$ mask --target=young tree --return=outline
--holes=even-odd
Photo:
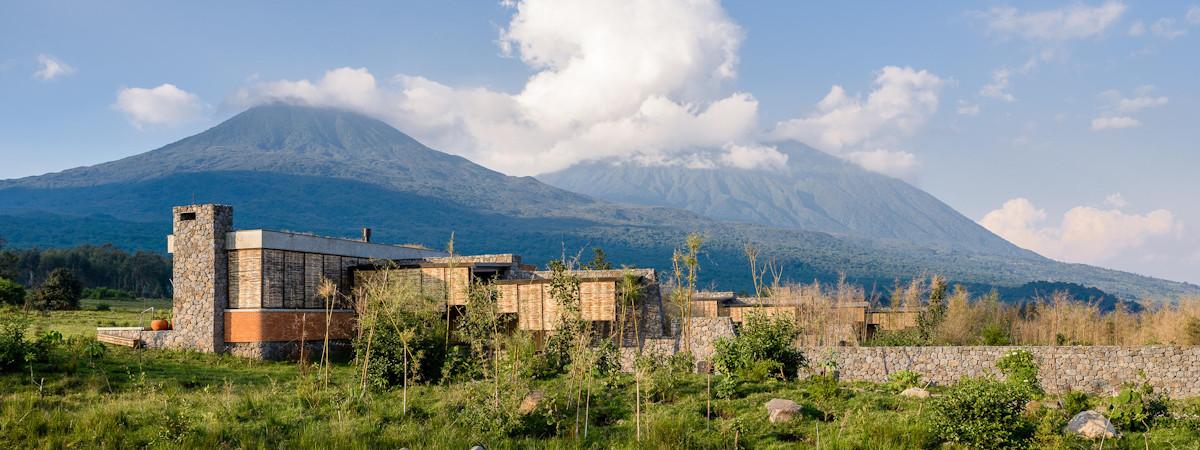
[[[592,260],[582,266],[583,269],[592,270],[609,270],[613,269],[613,265],[607,260],[607,256],[603,249],[599,247],[595,247],[593,250],[593,256]]]
[[[25,287],[13,281],[4,278],[0,278],[0,305],[5,305],[20,306],[24,304],[26,293]]]
[[[692,299],[695,293],[699,269],[698,256],[704,239],[698,234],[692,233],[687,236],[685,242],[685,251],[676,250],[672,257],[673,270],[675,275],[675,288],[671,294],[671,298],[676,307],[677,312],[680,317],[684,353],[691,353],[691,333]]]
[[[72,272],[65,268],[58,268],[51,272],[44,283],[34,293],[34,304],[42,310],[57,310],[78,309],[82,293],[82,285]]]

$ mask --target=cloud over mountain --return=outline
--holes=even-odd
[[[1165,239],[1175,242],[1183,229],[1183,225],[1170,210],[1160,209],[1143,214],[1127,213],[1122,209],[1129,204],[1117,194],[1106,199],[1107,209],[1085,206],[1074,207],[1064,213],[1059,223],[1047,223],[1048,215],[1045,210],[1037,207],[1027,198],[1014,198],[1004,203],[1002,207],[986,214],[979,223],[989,230],[1017,245],[1055,259],[1092,264],[1112,264],[1120,257],[1151,252],[1147,245],[1154,239]]]
[[[509,24],[499,32],[498,42],[503,54],[516,58],[535,71],[517,93],[503,92],[484,87],[454,87],[420,76],[403,74],[382,81],[366,69],[345,67],[329,70],[318,80],[284,80],[261,82],[241,89],[227,101],[238,108],[282,100],[303,105],[343,107],[377,116],[427,142],[506,173],[524,175],[554,171],[584,161],[614,158],[655,164],[728,166],[735,167],[782,165],[782,154],[763,151],[757,101],[752,94],[729,89],[737,74],[738,52],[744,33],[715,0],[636,2],[616,6],[584,1],[526,0],[509,4],[516,10]],[[875,90],[864,99],[847,95],[843,87],[835,86],[812,115],[782,123],[775,134],[800,138],[834,154],[888,174],[906,174],[912,167],[913,154],[894,150],[895,138],[911,135],[937,107],[941,78],[923,70],[888,65],[877,74]]]
[[[126,115],[130,122],[139,128],[149,125],[174,125],[199,118],[203,112],[204,106],[196,95],[181,89],[171,83],[165,83],[156,87],[150,88],[123,88],[118,91],[116,102],[111,106]]]

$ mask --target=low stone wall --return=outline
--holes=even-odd
[[[134,327],[101,327],[96,329],[98,335],[107,335],[141,340],[144,347],[158,349],[173,348],[177,349],[182,348],[190,348],[186,345],[191,342],[191,337],[177,332],[174,330],[164,330],[158,331],[141,329]]]
[[[236,356],[246,358],[268,360],[298,360],[300,356],[300,342],[244,342],[242,343],[226,343],[224,349],[226,353]],[[334,361],[349,361],[353,356],[353,348],[349,340],[332,340],[329,342],[330,348],[330,358]],[[324,347],[323,341],[306,341],[304,346],[305,356],[309,361],[319,361]]]
[[[1156,390],[1175,398],[1200,396],[1200,347],[1152,346],[1139,347],[1083,346],[1004,347],[965,346],[961,347],[806,347],[801,349],[815,368],[830,360],[836,363],[839,377],[844,380],[886,381],[889,374],[903,370],[911,370],[920,373],[923,379],[939,385],[950,384],[965,376],[1000,375],[994,363],[1007,352],[1016,349],[1028,349],[1039,364],[1039,381],[1048,392],[1083,391],[1099,394],[1112,394],[1122,383],[1139,381],[1141,373]]]

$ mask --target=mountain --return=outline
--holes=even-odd
[[[788,157],[786,166],[761,169],[715,168],[692,168],[607,161],[581,163],[559,171],[539,176],[540,180],[563,189],[610,201],[685,209],[718,220],[755,223],[775,227],[818,231],[884,239],[897,239],[929,246],[945,246],[980,252],[1014,256],[1031,256],[1030,252],[1021,249],[995,235],[927,193],[900,180],[865,170],[855,165],[792,140],[773,145]]]
[[[383,122],[347,111],[276,104],[251,108],[204,132],[146,153],[103,164],[33,177],[0,181],[0,233],[14,246],[52,246],[112,242],[131,248],[163,251],[171,206],[194,202],[214,202],[234,205],[236,227],[293,230],[333,236],[356,236],[360,227],[372,227],[379,242],[418,243],[441,248],[454,230],[456,249],[467,253],[516,252],[537,263],[599,245],[617,262],[666,269],[673,249],[692,231],[708,237],[701,275],[703,285],[739,290],[750,289],[742,246],[749,241],[762,249],[762,258],[773,257],[792,281],[836,280],[839,274],[885,293],[895,281],[934,272],[977,289],[1014,287],[1036,280],[1070,282],[1095,287],[1124,298],[1161,297],[1200,293],[1196,286],[1081,265],[1058,263],[1027,252],[979,251],[963,246],[918,244],[909,241],[719,221],[677,208],[612,203],[556,188],[529,177],[510,177],[427,147]]]

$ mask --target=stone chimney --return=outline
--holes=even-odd
[[[172,346],[204,352],[224,352],[224,310],[228,301],[228,258],[226,250],[226,233],[233,231],[232,222],[232,207],[227,205],[201,204],[174,207],[173,213],[173,329]]]

